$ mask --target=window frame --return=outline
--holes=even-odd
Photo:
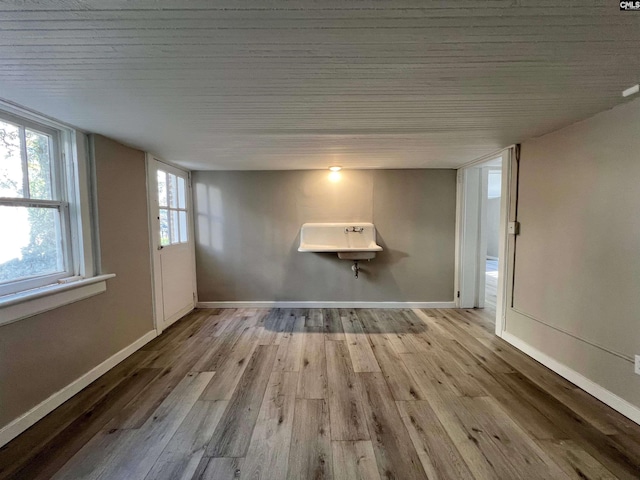
[[[62,123],[13,104],[0,100],[0,118],[11,123],[20,125],[55,138],[52,150],[57,156],[57,170],[52,176],[52,188],[59,188],[60,194],[53,203],[62,202],[60,223],[66,227],[63,253],[66,263],[64,272],[5,283],[0,286],[14,285],[21,288],[9,293],[0,291],[0,325],[26,318],[106,291],[106,280],[116,275],[101,272],[97,231],[97,205],[95,199],[95,170],[87,136],[84,132]],[[42,203],[43,201],[34,199],[2,198],[6,202]]]
[[[166,205],[161,205],[158,197],[158,209],[160,217],[163,210],[167,212],[168,232],[168,243],[163,243],[162,228],[159,229],[158,245],[164,248],[188,243],[190,240],[189,223],[189,212],[187,200],[189,177],[174,172],[170,172],[168,168],[157,168],[158,175],[161,171],[164,175],[166,194]],[[171,206],[170,193],[170,176],[176,177],[176,184],[175,188],[176,198],[176,206]],[[176,224],[177,230],[177,241],[174,242],[172,238],[173,231],[171,215],[172,212],[177,212],[177,220]],[[183,231],[180,225],[180,213],[185,214],[186,222],[184,228],[185,240],[182,240],[181,234]],[[183,199],[183,206],[180,208],[180,187],[179,189],[180,179],[184,184],[182,189]],[[158,179],[156,176],[156,192],[158,192]]]
[[[57,209],[58,213],[61,239],[62,271],[47,274],[30,276],[0,283],[0,297],[56,283],[62,279],[79,275],[79,271],[74,264],[73,252],[78,249],[78,245],[73,245],[69,208],[69,189],[65,174],[66,166],[64,161],[65,155],[61,148],[62,144],[61,131],[0,110],[0,120],[20,128],[21,155],[24,163],[26,159],[26,146],[24,140],[27,130],[46,135],[49,139],[50,164],[52,199],[48,200],[28,197],[0,197],[0,206],[13,206]]]

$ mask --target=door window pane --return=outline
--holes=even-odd
[[[29,197],[35,199],[52,200],[52,186],[50,154],[50,138],[46,135],[34,131],[26,130],[25,135],[26,140],[27,160],[29,187]]]
[[[178,175],[161,170],[158,170],[157,178],[158,184],[158,196],[160,228],[160,245],[165,246],[169,246],[174,244],[187,242],[189,238],[188,230],[187,205],[187,188],[186,179]]]
[[[169,206],[172,208],[178,208],[177,193],[177,180],[175,175],[169,173],[169,184],[168,188],[169,202]]]
[[[24,197],[25,172],[23,167],[20,137],[20,128],[10,123],[0,120],[0,197]]]
[[[0,225],[11,225],[11,235],[0,235],[0,283],[60,272],[64,271],[64,267],[59,213],[58,208],[47,208],[1,205],[0,210]]]
[[[160,207],[164,207],[168,206],[167,199],[166,172],[158,170],[157,174],[158,194],[158,203]]]
[[[178,211],[174,210],[170,210],[170,223],[171,243],[173,244],[179,242]]]
[[[188,241],[187,216],[186,211],[181,211],[179,212],[180,234],[180,242],[183,243]]]
[[[181,177],[178,177],[178,208],[183,209],[187,208],[186,207],[185,184],[185,179]]]
[[[165,246],[170,244],[170,236],[168,210],[164,209],[159,209],[160,237],[160,245]]]

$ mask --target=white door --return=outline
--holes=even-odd
[[[156,329],[160,332],[194,308],[196,295],[194,249],[191,209],[191,186],[190,173],[164,163],[152,156],[148,155],[149,193],[151,240],[153,259]]]

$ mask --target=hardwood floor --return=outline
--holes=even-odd
[[[28,479],[336,479],[640,479],[640,427],[494,336],[491,316],[480,310],[436,310],[230,309],[196,310],[0,450],[0,479]]]

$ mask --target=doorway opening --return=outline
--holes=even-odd
[[[457,255],[456,283],[458,308],[484,308],[487,319],[495,320],[497,334],[500,335],[502,328],[503,302],[506,297],[504,291],[506,266],[507,228],[509,175],[511,152],[510,148],[500,153],[480,160],[458,170]]]
[[[484,308],[495,316],[497,296],[497,286],[499,274],[498,266],[499,258],[500,220],[501,187],[502,169],[502,165],[490,164],[482,168],[482,175],[486,177],[487,188],[484,200],[485,204],[483,211],[480,212],[481,218],[481,234],[486,235],[486,242],[480,242],[485,244],[484,259],[484,266],[485,286],[483,294],[484,298]]]

